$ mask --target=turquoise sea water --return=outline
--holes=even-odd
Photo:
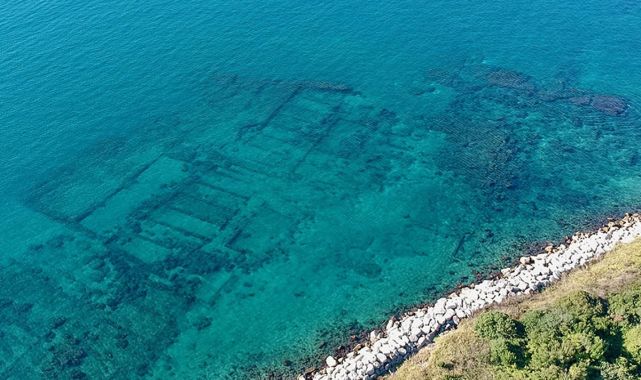
[[[287,378],[321,362],[321,358],[399,310],[429,300],[514,258],[532,243],[558,239],[601,218],[637,208],[641,203],[641,4],[637,1],[381,1],[328,0],[319,4],[291,0],[218,2],[153,0],[142,3],[117,0],[39,2],[9,0],[0,6],[0,379],[212,379]]]

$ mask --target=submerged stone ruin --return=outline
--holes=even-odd
[[[641,141],[639,119],[628,99],[573,88],[571,80],[546,85],[527,75],[469,62],[450,70],[430,70],[411,90],[414,108],[391,110],[347,85],[315,81],[256,80],[235,75],[213,75],[203,88],[196,108],[185,114],[161,115],[138,129],[96,143],[50,174],[23,196],[22,205],[44,233],[0,268],[0,378],[294,378],[352,336],[368,330],[394,311],[442,292],[483,273],[515,247],[559,236],[589,223],[588,219],[634,207],[639,198],[629,190],[641,169],[640,152],[629,148],[629,141]],[[351,372],[351,359],[344,359],[324,373],[379,373],[449,323],[423,324],[421,339],[377,345],[379,356]],[[457,307],[448,308],[448,321],[467,313]],[[610,191],[621,188],[621,196],[614,202]],[[387,335],[404,327],[393,323]]]
[[[302,227],[313,221],[318,204],[330,199],[348,199],[371,188],[380,189],[388,174],[389,161],[406,153],[390,129],[396,121],[394,113],[365,104],[351,103],[357,93],[346,85],[311,81],[255,81],[230,75],[213,77],[205,92],[209,120],[203,124],[190,123],[178,117],[163,118],[126,137],[101,142],[50,175],[24,197],[25,205],[58,226],[63,232],[28,248],[24,261],[14,261],[0,271],[0,282],[9,285],[0,290],[3,308],[2,323],[14,326],[4,334],[5,355],[0,363],[0,378],[31,378],[40,372],[51,378],[129,378],[150,376],[187,376],[171,367],[178,361],[188,361],[188,357],[168,357],[167,348],[181,343],[183,333],[193,331],[204,337],[221,336],[212,312],[223,298],[243,300],[260,292],[245,277],[292,254]],[[247,355],[246,368],[224,368],[225,374],[212,373],[219,351],[196,338],[184,344],[200,345],[197,352],[210,354],[199,365],[207,376],[241,378],[264,375],[270,368],[253,367],[252,346],[231,355]],[[377,276],[377,263],[361,267],[350,261],[352,270]]]

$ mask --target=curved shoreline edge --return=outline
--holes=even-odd
[[[433,342],[438,335],[457,326],[460,320],[492,305],[501,303],[509,298],[525,295],[538,291],[550,284],[559,280],[564,274],[599,258],[604,254],[611,251],[620,243],[630,243],[641,236],[641,214],[635,213],[613,221],[595,231],[586,233],[575,233],[562,244],[547,246],[542,253],[531,256],[524,256],[519,259],[519,265],[503,269],[498,277],[463,287],[448,296],[438,299],[433,305],[412,310],[399,319],[392,317],[387,323],[383,331],[373,330],[369,333],[369,344],[358,347],[340,358],[327,357],[325,362],[326,366],[320,370],[299,376],[297,380],[370,380],[387,373],[422,348]]]

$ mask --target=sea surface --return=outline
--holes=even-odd
[[[109,0],[1,1],[0,5],[0,379],[286,379],[322,363],[322,358],[340,346],[357,342],[362,331],[381,325],[391,314],[432,299],[505,265],[534,244],[556,240],[605,218],[641,207],[641,2],[634,0],[589,1],[517,0],[476,1],[354,0],[299,1]]]

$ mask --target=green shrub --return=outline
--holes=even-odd
[[[638,366],[626,358],[624,357],[619,357],[612,363],[604,362],[601,366],[600,373],[602,380],[634,380],[639,378]]]
[[[621,322],[625,325],[641,324],[641,286],[636,286],[619,293],[611,296],[608,300],[609,305],[608,306],[609,312],[613,319],[618,322]]]
[[[519,332],[519,323],[506,314],[496,311],[489,311],[480,315],[477,319],[475,326],[475,331],[480,337],[491,340],[496,339],[512,339],[517,338],[521,335]]]
[[[551,312],[557,312],[563,323],[559,327],[565,331],[580,332],[585,330],[591,332],[597,329],[603,330],[609,328],[606,305],[603,299],[590,294],[584,291],[577,291],[565,297],[558,302],[558,306]]]
[[[573,380],[582,380],[588,378],[589,372],[589,365],[585,362],[578,362],[572,365],[571,365],[567,373],[567,378]]]
[[[565,362],[565,357],[561,349],[561,332],[558,327],[562,321],[558,319],[559,315],[542,311],[530,311],[523,315],[522,320],[527,336],[527,349],[530,359],[530,366],[534,368],[545,368],[554,365],[560,364]]]
[[[540,311],[532,311],[525,313],[521,319],[527,335],[527,350],[530,360],[529,365],[534,368],[543,368],[555,365],[568,371],[567,376],[572,378],[594,363],[603,358],[609,348],[604,336],[608,336],[610,323],[607,321],[605,304],[602,300],[585,292],[576,292],[562,299],[552,308]]]
[[[536,369],[526,369],[527,373],[526,378],[529,380],[558,380],[567,378],[565,371],[559,367],[555,365],[550,366]]]
[[[569,334],[564,336],[561,344],[561,348],[565,355],[566,359],[565,363],[581,362],[592,363],[602,359],[605,353],[605,349],[606,345],[604,340],[597,335],[583,332],[579,332],[577,333]]]
[[[490,341],[490,359],[491,363],[497,365],[512,366],[517,364],[519,358],[517,354],[518,346],[503,338],[498,338]]]
[[[630,355],[633,358],[638,361],[641,361],[641,325],[637,325],[624,331],[623,340],[624,340],[623,345],[625,349]]]

